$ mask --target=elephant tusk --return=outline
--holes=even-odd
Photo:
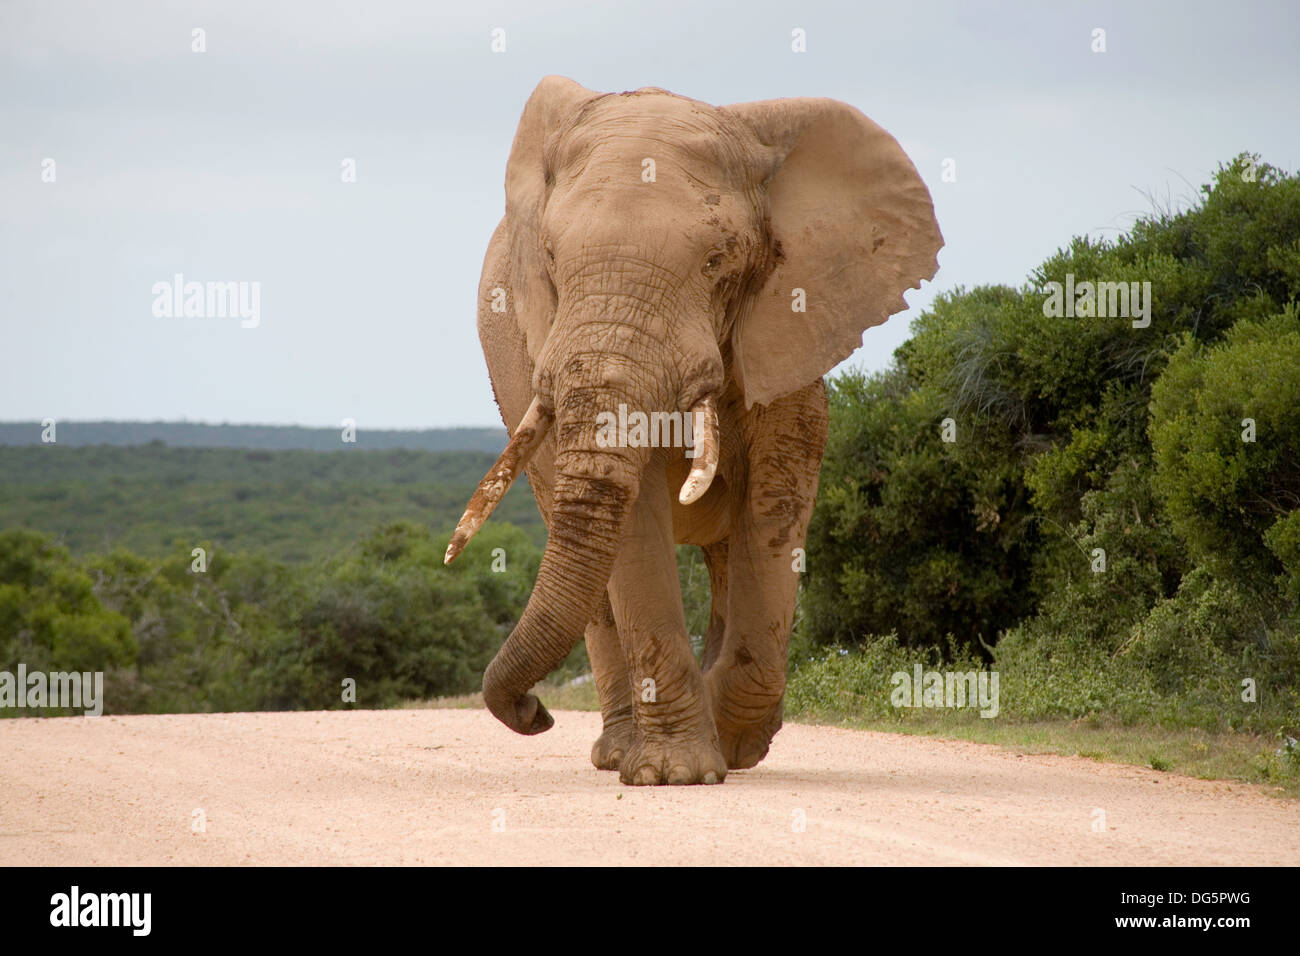
[[[489,517],[542,442],[553,421],[553,414],[542,407],[540,400],[535,397],[497,461],[480,482],[451,538],[445,554],[444,564],[450,564]]]
[[[708,490],[715,476],[719,460],[720,445],[718,431],[718,418],[716,406],[711,397],[704,397],[692,408],[691,415],[693,438],[693,455],[687,454],[695,459],[688,476],[681,488],[678,499],[682,505],[689,505],[701,498]]]

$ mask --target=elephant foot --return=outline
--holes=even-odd
[[[655,785],[684,785],[721,783],[726,777],[727,765],[715,741],[706,741],[695,738],[649,734],[638,736],[624,758],[620,770],[620,779],[624,784],[636,786]]]
[[[591,761],[597,769],[615,771],[619,770],[627,752],[631,749],[633,741],[633,724],[630,718],[624,721],[606,723],[602,733],[592,746]]]
[[[728,768],[735,770],[753,768],[767,755],[772,739],[783,724],[783,704],[779,703],[758,722],[740,726],[731,724],[720,718],[716,718],[720,747]]]

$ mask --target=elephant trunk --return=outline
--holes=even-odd
[[[646,308],[652,294],[628,301],[601,291],[560,312],[538,362],[535,377],[536,434],[548,429],[556,444],[555,475],[547,544],[534,587],[520,620],[485,672],[482,690],[486,706],[501,721],[520,734],[542,733],[553,725],[552,717],[529,690],[562,663],[582,635],[609,580],[646,467],[655,451],[628,435],[610,442],[609,422],[626,408],[636,411],[677,410],[683,390],[692,389],[691,424],[695,424],[691,472],[679,495],[683,503],[695,502],[707,491],[717,469],[720,444],[715,396],[723,365],[712,340],[713,360],[699,363],[711,374],[705,379],[680,375],[680,358],[654,359],[662,344],[655,335],[655,312]],[[461,546],[460,530],[472,535],[478,512],[471,506],[454,543]],[[524,437],[521,425],[519,462],[541,439]],[[498,466],[499,475],[509,471],[514,458]],[[609,343],[602,350],[591,343]]]
[[[545,732],[554,721],[530,688],[561,664],[583,634],[611,574],[623,530],[636,497],[648,455],[639,449],[599,447],[595,440],[595,409],[601,405],[611,408],[611,396],[607,393],[598,398],[583,397],[581,413],[562,416],[557,422],[556,484],[546,547],[532,594],[517,624],[484,673],[483,688],[484,703],[495,716],[514,731],[528,735]]]

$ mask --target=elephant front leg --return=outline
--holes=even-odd
[[[730,769],[751,768],[763,759],[782,724],[788,645],[804,558],[803,549],[816,495],[819,471],[826,439],[827,415],[825,392],[820,381],[773,404],[749,421],[749,461],[746,498],[734,519],[722,577],[727,584],[727,612],[722,646],[711,658],[705,676],[722,750]]]
[[[608,596],[604,594],[585,633],[586,645],[600,702],[603,725],[602,733],[593,746],[590,758],[597,769],[618,770],[633,741],[633,697],[626,662]]]
[[[733,601],[728,610],[725,637],[714,661],[704,675],[719,735],[720,746],[730,770],[754,767],[767,754],[770,744],[782,724],[788,645],[798,581],[791,569],[791,558],[785,555],[754,554],[755,549],[746,547],[748,535],[733,536],[731,554],[737,558],[729,570],[733,594],[747,595],[743,601]]]
[[[632,743],[620,766],[620,780],[630,785],[721,783],[727,770],[702,675],[687,636],[673,545],[669,491],[663,467],[652,465],[648,470],[611,578],[610,597],[630,681],[634,722]]]

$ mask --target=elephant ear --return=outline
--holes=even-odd
[[[510,283],[516,319],[525,338],[530,359],[535,363],[548,333],[554,302],[541,241],[541,221],[550,185],[547,146],[548,137],[573,116],[581,104],[599,95],[561,76],[547,76],[541,80],[525,105],[509,155],[506,174],[506,233],[510,263]]]
[[[743,388],[747,406],[765,404],[816,381],[861,345],[863,332],[907,307],[902,294],[937,272],[937,253],[943,244],[928,189],[895,138],[854,108],[831,99],[793,98],[734,105],[724,109],[746,122],[769,153],[771,169],[767,184],[776,266],[734,333],[735,372]],[[805,311],[796,311],[798,289],[803,290]]]

